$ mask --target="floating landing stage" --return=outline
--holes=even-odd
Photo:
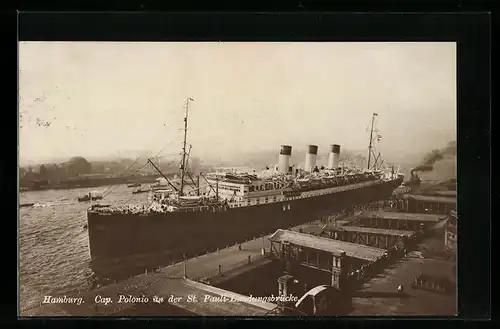
[[[412,237],[416,233],[413,231],[403,230],[383,229],[367,227],[345,226],[339,227],[328,228],[333,231],[343,231],[357,233],[363,233],[379,235],[384,235],[397,237],[408,238]]]
[[[376,315],[393,316],[452,316],[457,314],[456,293],[450,294],[445,294],[418,289],[413,289],[411,285],[414,279],[422,273],[438,277],[446,277],[456,285],[456,279],[452,268],[456,263],[437,259],[423,259],[418,256],[418,251],[409,253],[408,257],[387,269],[380,275],[371,279],[363,285],[360,291],[356,292],[357,297],[353,298],[353,310],[349,315],[360,316],[372,316]],[[397,285],[404,285],[405,295],[397,294]],[[422,245],[430,244],[431,242],[424,241]]]
[[[456,203],[456,196],[452,195],[448,195],[444,196],[442,194],[440,195],[425,195],[407,194],[403,196],[403,199],[413,200],[421,202],[436,203],[455,205]]]
[[[430,214],[399,212],[363,212],[358,217],[356,225],[373,227],[374,228],[394,230],[400,230],[421,231],[431,227],[445,220],[449,216],[444,214]]]
[[[354,258],[370,262],[375,262],[383,257],[386,251],[383,249],[375,248],[364,245],[341,241],[292,231],[279,229],[268,239],[272,242],[279,243],[289,243],[297,246],[324,251],[336,255],[340,255],[343,251],[347,257]]]
[[[326,232],[344,231],[348,232],[363,233],[380,235],[384,235],[408,238],[414,235],[416,232],[407,230],[383,229],[370,227],[367,227],[340,225],[332,223],[329,223],[325,225],[317,224],[312,224],[305,226],[304,225],[298,228],[293,228],[293,231],[297,231],[301,233],[304,233],[316,235]]]
[[[447,218],[447,215],[433,214],[412,213],[400,212],[363,212],[357,217],[363,219],[378,219],[391,220],[408,221],[427,222],[436,223]]]

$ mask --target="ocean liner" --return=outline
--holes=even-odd
[[[183,152],[180,167],[180,184],[171,183],[161,172],[150,159],[149,162],[169,184],[170,189],[150,190],[147,204],[137,205],[97,207],[92,205],[87,212],[90,253],[93,261],[111,262],[116,261],[137,264],[146,259],[165,260],[191,256],[255,237],[271,233],[276,230],[311,221],[354,205],[387,198],[403,181],[403,175],[398,174],[394,169],[384,171],[376,166],[369,166],[372,153],[376,163],[380,153],[376,158],[372,148],[373,134],[373,117],[370,138],[368,169],[363,169],[339,164],[340,145],[335,144],[330,147],[327,166],[319,168],[316,164],[318,145],[309,145],[304,168],[299,169],[289,163],[293,147],[282,144],[278,157],[278,166],[260,172],[222,169],[212,173],[198,175],[196,181],[187,170],[188,152],[186,152],[187,122],[189,102],[188,98],[185,108]],[[192,182],[192,188],[185,186]],[[200,185],[200,176],[204,186]]]

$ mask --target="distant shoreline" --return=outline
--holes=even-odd
[[[28,186],[20,186],[19,191],[20,192],[42,191],[47,190],[59,190],[66,189],[66,190],[82,188],[91,188],[112,185],[133,184],[137,183],[144,184],[148,184],[155,183],[159,176],[151,175],[152,176],[132,177],[115,177],[111,178],[91,179],[80,181],[66,181],[63,183],[46,185],[36,186],[26,187]]]

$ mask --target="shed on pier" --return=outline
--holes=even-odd
[[[452,210],[456,209],[456,197],[442,196],[416,195],[406,194],[394,201],[394,208],[400,211],[415,213],[447,214]]]
[[[447,215],[410,213],[402,212],[363,212],[358,217],[358,223],[363,226],[382,229],[397,230],[403,230],[420,231],[425,230],[431,226],[436,224],[442,220],[446,219]]]
[[[369,227],[345,226],[339,226],[341,227],[329,228],[325,230],[329,236],[331,238],[347,242],[365,245],[382,249],[388,249],[395,245],[402,248],[408,247],[415,237],[415,231],[401,230],[384,229]]]

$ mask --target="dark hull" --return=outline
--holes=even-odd
[[[313,197],[247,207],[233,208],[226,211],[213,213],[205,212],[172,213],[148,215],[102,215],[88,211],[88,223],[90,250],[94,267],[102,268],[104,266],[117,269],[122,266],[132,264],[138,268],[165,265],[175,260],[179,260],[184,254],[190,257],[270,233],[280,228],[286,228],[315,220],[322,216],[353,205],[389,198],[395,188],[401,184],[402,179],[397,179],[381,184],[338,193],[321,195]],[[283,204],[291,207],[283,212]]]

